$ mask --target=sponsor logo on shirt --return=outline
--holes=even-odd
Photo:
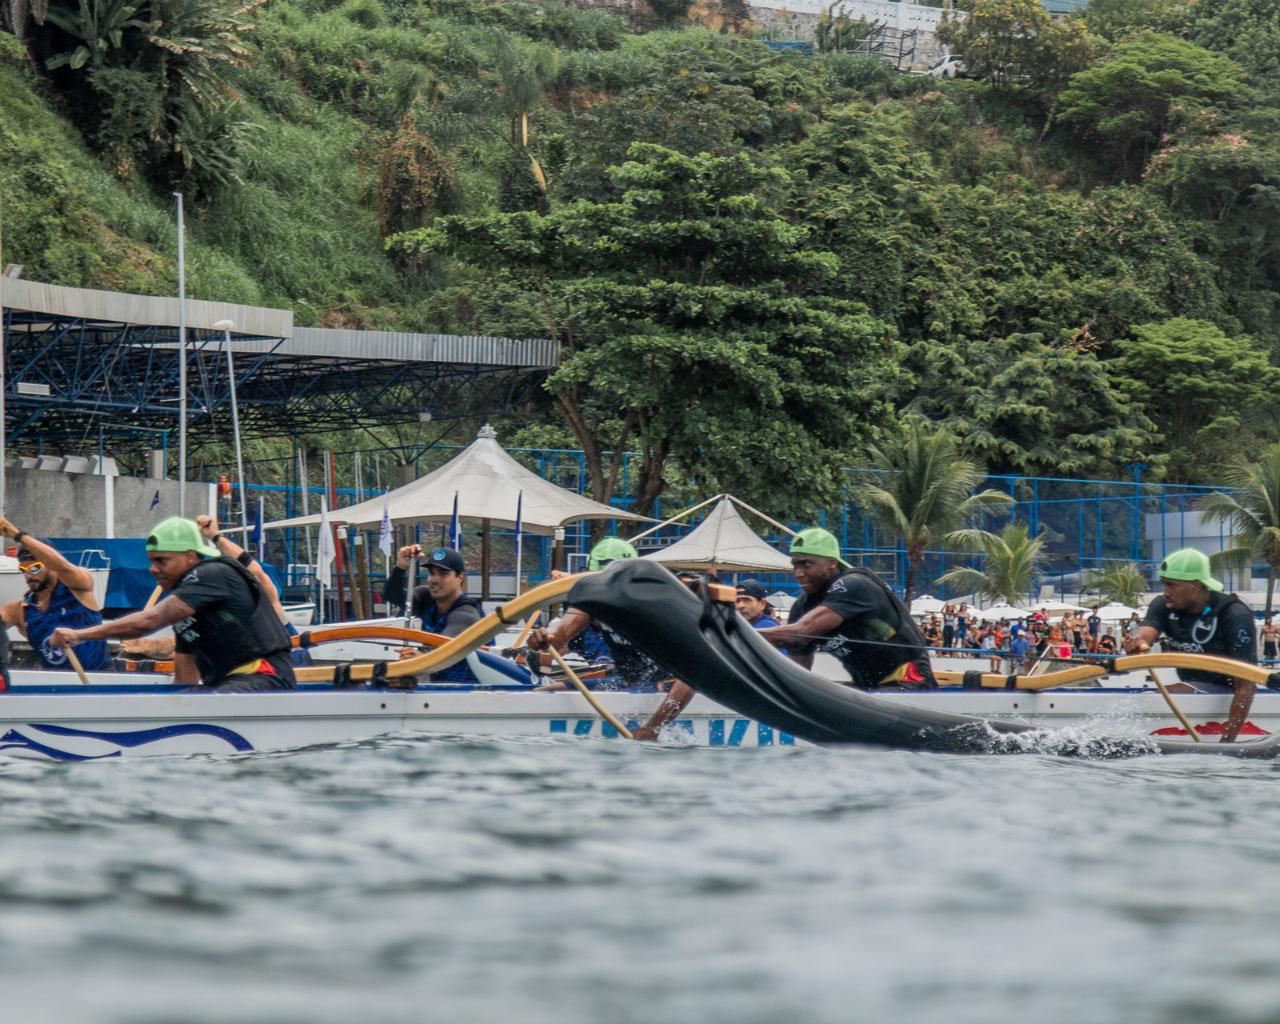
[[[846,593],[847,591],[843,578],[839,578],[831,584],[828,589],[828,593]]]

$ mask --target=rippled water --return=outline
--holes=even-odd
[[[230,757],[160,758],[72,766],[0,761],[0,977],[6,1018],[37,1021],[646,1021],[1266,1021],[1280,1016],[1275,910],[1280,907],[1280,767],[1185,756],[1096,763],[1041,756],[970,758],[851,749],[713,749],[565,740],[396,737],[347,747]]]

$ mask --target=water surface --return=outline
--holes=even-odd
[[[1277,915],[1280,904],[1280,766],[1185,756],[1088,763],[1049,756],[959,757],[859,749],[678,747],[564,739],[422,738],[404,736],[341,747],[227,757],[158,758],[75,765],[0,761],[0,988],[9,1020],[122,1022],[325,1021],[715,1022],[836,1021],[1271,1021],[1280,1016]]]

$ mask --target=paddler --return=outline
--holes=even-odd
[[[406,603],[407,573],[411,560],[420,558],[425,568],[426,584],[414,589],[411,601],[411,614],[421,620],[423,630],[448,637],[455,637],[483,617],[481,601],[467,595],[465,562],[460,552],[451,548],[436,548],[427,553],[416,543],[399,548],[396,565],[388,576],[384,590],[388,603],[402,606]],[[468,684],[475,684],[478,680],[465,661],[431,675],[432,681]],[[421,652],[406,647],[400,651],[402,657],[410,657]]]
[[[670,674],[623,637],[604,624],[594,620],[586,613],[568,604],[562,617],[550,628],[533,630],[528,637],[528,646],[537,651],[545,650],[554,645],[558,651],[564,652],[572,641],[590,628],[597,630],[602,637],[612,659],[615,673],[628,687],[652,687],[671,678]],[[598,571],[615,561],[636,558],[638,553],[629,542],[617,537],[605,537],[594,545],[589,555],[588,571]]]
[[[50,638],[58,627],[87,628],[103,623],[100,606],[93,591],[93,579],[88,571],[72,564],[51,545],[21,530],[5,517],[0,517],[0,534],[18,542],[17,561],[26,581],[27,593],[21,600],[9,602],[0,607],[0,614],[5,626],[16,626],[28,640],[44,668],[69,671],[72,667],[64,650],[50,644]],[[78,647],[77,654],[85,670],[102,671],[112,666],[106,641],[98,640]]]
[[[837,538],[824,528],[810,528],[796,534],[789,549],[795,578],[803,593],[789,611],[788,624],[760,631],[760,635],[774,645],[788,649],[793,659],[804,668],[811,668],[817,648],[835,654],[851,677],[853,686],[863,689],[934,689],[937,685],[932,672],[925,639],[904,605],[872,571],[853,568],[841,558]]]
[[[157,524],[145,541],[152,574],[166,595],[149,609],[86,628],[56,628],[48,641],[56,650],[75,645],[80,651],[87,642],[141,637],[171,625],[176,636],[174,680],[221,692],[254,692],[296,688],[288,636],[256,578],[236,560],[225,557],[203,537],[197,522],[174,516]]]
[[[1126,653],[1143,653],[1159,640],[1163,650],[1215,655],[1251,664],[1257,664],[1255,620],[1251,609],[1236,595],[1224,593],[1224,585],[1211,575],[1209,557],[1195,548],[1183,548],[1168,555],[1160,565],[1159,575],[1163,593],[1152,601],[1140,627],[1123,641]],[[1233,693],[1221,743],[1234,742],[1249,713],[1256,685],[1251,681],[1199,670],[1178,669],[1180,684],[1169,688],[1172,692]]]

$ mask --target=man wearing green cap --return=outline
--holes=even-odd
[[[1224,593],[1224,585],[1211,575],[1209,557],[1195,548],[1183,548],[1168,555],[1161,564],[1159,573],[1163,593],[1152,601],[1140,628],[1123,642],[1127,653],[1142,653],[1159,640],[1165,650],[1216,655],[1252,664],[1257,664],[1255,620],[1251,609],[1236,595]],[[1253,682],[1201,670],[1178,669],[1182,685],[1173,692],[1234,693],[1221,742],[1234,742],[1246,719],[1254,696]]]
[[[823,528],[801,530],[793,539],[790,551],[795,578],[803,593],[790,610],[787,625],[759,631],[772,644],[789,649],[794,661],[811,669],[815,651],[820,648],[836,656],[851,676],[854,686],[865,689],[885,688],[936,689],[925,639],[904,605],[873,572],[851,567],[841,558],[836,537]]]
[[[616,676],[628,686],[650,686],[670,678],[670,674],[620,634],[571,605],[567,605],[563,616],[550,628],[532,630],[528,638],[528,646],[537,652],[553,646],[563,653],[576,638],[597,632],[609,654]],[[591,550],[588,562],[588,571],[599,571],[615,561],[637,558],[637,553],[633,545],[619,537],[604,537]]]
[[[93,640],[138,638],[170,625],[175,633],[175,683],[202,683],[207,688],[225,692],[246,692],[291,689],[297,686],[290,659],[290,641],[263,590],[251,573],[236,560],[224,557],[204,537],[196,522],[175,516],[158,523],[145,542],[153,576],[167,595],[151,608],[85,629],[57,628],[50,638],[51,646],[62,648]]]

